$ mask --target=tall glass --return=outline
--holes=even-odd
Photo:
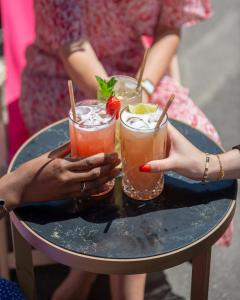
[[[158,160],[166,157],[167,139],[167,115],[158,129],[154,128],[159,117],[160,113],[160,109],[155,113],[140,115],[132,114],[127,111],[126,107],[121,113],[120,118],[121,124],[120,128],[121,144],[121,150],[123,169],[123,174],[122,184],[124,193],[130,197],[137,200],[149,200],[155,198],[160,195],[163,189],[164,183],[163,173],[143,173],[139,171],[139,166],[153,160]],[[152,123],[152,127],[144,126],[148,122]]]
[[[71,146],[71,157],[86,157],[100,153],[110,153],[114,152],[115,142],[115,128],[116,120],[115,116],[107,115],[105,105],[94,100],[86,100],[76,104],[76,110],[77,120],[75,121],[73,120],[72,111],[69,112],[69,126]],[[109,188],[106,193],[114,187],[114,180],[108,184]]]
[[[120,100],[121,104],[121,110],[122,110],[127,106],[130,104],[133,105],[142,102],[142,88],[137,89],[137,80],[134,78],[129,76],[123,75],[115,75],[111,77],[113,77],[118,81],[114,87],[115,96]],[[121,157],[120,132],[120,126],[119,122],[117,122],[116,129],[116,139],[115,150]],[[100,94],[99,96],[99,91],[98,90],[98,97],[102,98]]]

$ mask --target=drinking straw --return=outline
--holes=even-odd
[[[71,107],[73,118],[73,119],[76,123],[76,118],[75,103],[73,89],[72,80],[68,80],[68,86],[70,99]]]
[[[143,60],[140,68],[140,72],[137,85],[136,89],[138,90],[140,88],[142,80],[143,74],[145,67],[146,61],[149,54],[150,49],[149,47],[145,49]]]
[[[74,122],[77,122],[75,106],[75,102],[73,89],[72,80],[68,80],[68,84],[69,94],[71,106],[72,114]],[[74,125],[73,130],[74,139],[77,145],[78,138],[77,131],[76,133],[76,128]],[[76,149],[76,155],[79,156],[80,156],[78,152],[79,152],[77,146]],[[71,148],[72,146],[72,140],[71,142]]]
[[[175,96],[173,93],[168,100],[168,101],[159,118],[155,127],[155,129],[158,129],[160,127],[161,123],[163,120],[167,112],[175,97]]]

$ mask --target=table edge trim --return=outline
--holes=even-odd
[[[138,258],[132,258],[118,259],[97,257],[75,252],[56,245],[45,239],[35,232],[24,222],[19,220],[16,214],[12,211],[10,214],[11,220],[17,229],[30,244],[50,257],[54,260],[69,266],[76,267],[76,260],[81,262],[81,266],[88,271],[102,273],[115,273],[112,269],[120,268],[117,273],[138,273],[159,271],[159,266],[155,266],[156,264],[161,262],[164,267],[163,269],[172,267],[185,261],[188,260],[197,255],[204,249],[211,247],[222,235],[230,223],[234,215],[236,205],[236,201],[232,199],[232,203],[222,220],[214,228],[201,238],[183,247],[170,252],[148,257]],[[124,272],[127,270],[131,270],[131,272]],[[133,265],[131,267],[129,263]],[[104,267],[103,264],[107,264]],[[169,259],[173,261],[168,261]]]

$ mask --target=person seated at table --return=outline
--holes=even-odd
[[[14,171],[0,178],[0,219],[13,209],[23,204],[35,202],[62,199],[67,196],[76,197],[85,197],[91,194],[101,191],[104,184],[117,176],[120,172],[116,167],[120,162],[117,153],[107,154],[102,153],[86,158],[73,159],[63,158],[70,152],[70,145],[66,144],[52,151],[42,155],[24,164]],[[0,279],[0,299],[11,299],[18,300],[25,299],[22,293],[15,283],[8,281],[4,279]]]
[[[200,181],[204,179],[204,173],[206,177],[205,180],[215,181],[225,179],[240,179],[240,145],[235,147],[231,150],[217,155],[215,154],[207,154],[200,150],[196,147],[178,131],[175,127],[168,123],[168,133],[170,145],[170,149],[168,157],[165,159],[148,162],[140,167],[140,171],[154,173],[162,172],[171,170],[189,178]],[[208,170],[206,174],[206,158],[209,157]]]
[[[170,1],[166,0],[135,0],[121,1],[112,0],[106,1],[102,0],[96,1],[72,0],[66,1],[42,0],[35,2],[36,32],[36,38],[33,44],[28,47],[26,54],[27,64],[22,75],[22,86],[20,104],[23,117],[30,133],[34,133],[45,126],[66,116],[69,108],[67,85],[67,79],[71,78],[74,83],[74,91],[77,100],[96,97],[97,83],[95,79],[95,75],[105,78],[111,75],[123,74],[135,77],[139,70],[143,58],[144,48],[140,38],[144,35],[150,36],[154,39],[146,65],[143,79],[152,85],[153,94],[149,97],[144,91],[144,100],[165,106],[170,92],[176,95],[175,101],[169,111],[169,116],[185,122],[201,130],[216,141],[220,141],[217,133],[212,124],[190,98],[187,90],[167,74],[169,64],[174,56],[180,43],[181,33],[181,28],[186,25],[192,25],[210,17],[212,12],[209,0]],[[138,298],[136,291],[144,291],[144,287],[140,289],[140,280],[144,286],[144,276],[131,276],[133,282],[137,278],[136,290],[131,297],[123,296],[125,290],[121,284],[128,282],[128,289],[130,292],[130,276],[125,281],[120,277],[114,276],[111,281],[114,286],[113,300],[121,298],[143,300],[143,294]],[[74,290],[74,282],[77,291],[81,289],[76,277],[83,279],[82,275],[71,272],[68,279],[52,300],[69,299],[65,290]],[[89,273],[89,279],[84,282],[85,290],[93,279]],[[87,299],[82,295],[82,299]]]

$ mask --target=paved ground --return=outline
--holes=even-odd
[[[215,15],[210,21],[205,22],[198,26],[185,30],[183,35],[182,46],[180,50],[180,61],[183,83],[190,88],[190,92],[192,97],[213,122],[221,136],[224,147],[228,150],[231,146],[240,142],[240,74],[240,0],[225,1],[213,0]],[[240,300],[240,294],[239,288],[240,278],[240,229],[239,206],[238,204],[235,220],[235,229],[232,246],[227,249],[218,247],[214,247],[210,283],[210,300]],[[186,264],[167,271],[168,276],[176,292],[181,295],[189,299],[189,285],[191,273],[190,265]]]
[[[225,1],[213,0],[215,14],[211,20],[195,27],[185,30],[183,34],[182,46],[179,53],[182,78],[183,83],[190,88],[191,95],[194,100],[204,111],[212,121],[220,133],[225,148],[227,149],[240,142],[239,136],[240,128],[240,107],[239,103],[240,95],[240,53],[239,49],[240,45],[240,0]],[[239,285],[240,279],[240,229],[239,206],[235,218],[235,231],[232,246],[227,249],[214,246],[210,284],[209,300],[240,300]],[[50,267],[38,268],[36,273],[39,293],[39,299],[44,300],[48,298],[52,290],[58,285],[61,280],[67,273],[67,268],[62,266],[54,266]],[[166,272],[176,294],[181,295],[187,299],[189,299],[191,269],[189,264],[184,264]],[[108,299],[108,290],[102,288],[106,286],[106,277],[101,277],[97,283],[97,287],[103,287],[98,290],[95,289],[95,294],[90,298],[93,300],[104,300]],[[151,276],[151,281],[153,286],[155,279],[160,280],[161,275],[157,274]],[[162,300],[160,293],[156,299]],[[176,299],[168,297],[163,299]]]

